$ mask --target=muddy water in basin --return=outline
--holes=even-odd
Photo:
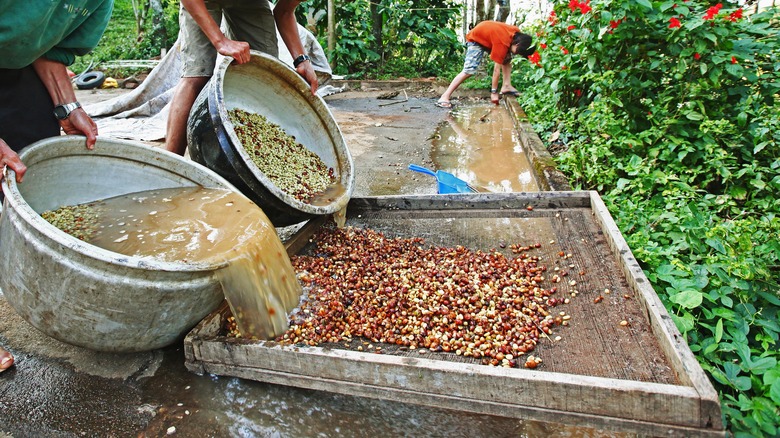
[[[68,233],[76,222],[81,238],[91,244],[121,254],[166,262],[203,265],[215,267],[223,265],[216,273],[242,335],[266,340],[282,333],[288,328],[287,315],[298,303],[302,291],[285,249],[271,223],[262,210],[246,197],[231,190],[193,186],[143,191],[71,207],[65,211],[47,212],[42,215]]]
[[[437,170],[449,172],[475,186],[493,192],[528,192],[539,191],[539,187],[533,175],[532,167],[517,137],[512,116],[503,106],[497,106],[487,103],[463,104],[451,111],[433,139],[431,157]]]

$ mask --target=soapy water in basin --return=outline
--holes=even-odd
[[[78,214],[66,215],[66,222],[88,222],[84,240],[91,244],[117,253],[167,262],[215,265],[226,263],[226,267],[218,269],[216,273],[243,337],[271,338],[284,332],[288,327],[287,314],[298,305],[301,291],[287,253],[273,226],[261,209],[243,195],[226,189],[195,187],[183,187],[139,192],[98,201],[78,206]],[[44,212],[44,218],[50,217],[52,212]],[[55,222],[62,230],[67,228]]]
[[[431,156],[437,170],[449,172],[473,185],[491,192],[539,192],[539,187],[533,175],[533,169],[515,131],[512,116],[504,107],[491,104],[480,103],[459,105],[447,115],[446,122],[441,124],[433,140]]]

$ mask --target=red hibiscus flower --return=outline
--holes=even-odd
[[[672,28],[677,28],[681,27],[681,23],[679,19],[675,17],[671,17],[670,20],[669,28],[674,29]]]
[[[722,3],[719,3],[709,8],[708,9],[703,18],[705,20],[710,20],[714,18],[719,12],[722,7]]]
[[[533,54],[528,57],[528,60],[535,65],[539,67],[541,66],[540,61],[541,63],[541,57],[538,51],[535,51]]]
[[[729,16],[725,19],[732,22],[736,22],[737,21],[743,17],[743,11],[742,9],[738,9],[729,14]]]
[[[589,0],[587,0],[584,2],[580,2],[577,0],[570,0],[568,5],[571,11],[575,12],[578,8],[583,15],[591,11],[592,9],[589,4]]]

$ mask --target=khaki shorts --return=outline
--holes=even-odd
[[[224,1],[206,1],[206,6],[213,19],[224,28],[227,24],[227,36],[232,39],[249,43],[251,49],[261,51],[269,54],[278,57],[278,46],[276,28],[269,1],[245,0],[226,0]],[[180,6],[180,32],[179,37],[182,66],[182,77],[208,77],[212,75],[216,64],[217,51],[188,12]]]

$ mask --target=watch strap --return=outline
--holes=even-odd
[[[306,61],[310,60],[310,57],[305,54],[301,54],[293,61],[293,65],[295,69],[296,68],[302,63]]]
[[[66,104],[60,104],[55,107],[55,115],[58,119],[62,120],[67,119],[72,112],[77,109],[81,108],[81,104],[77,101]]]

